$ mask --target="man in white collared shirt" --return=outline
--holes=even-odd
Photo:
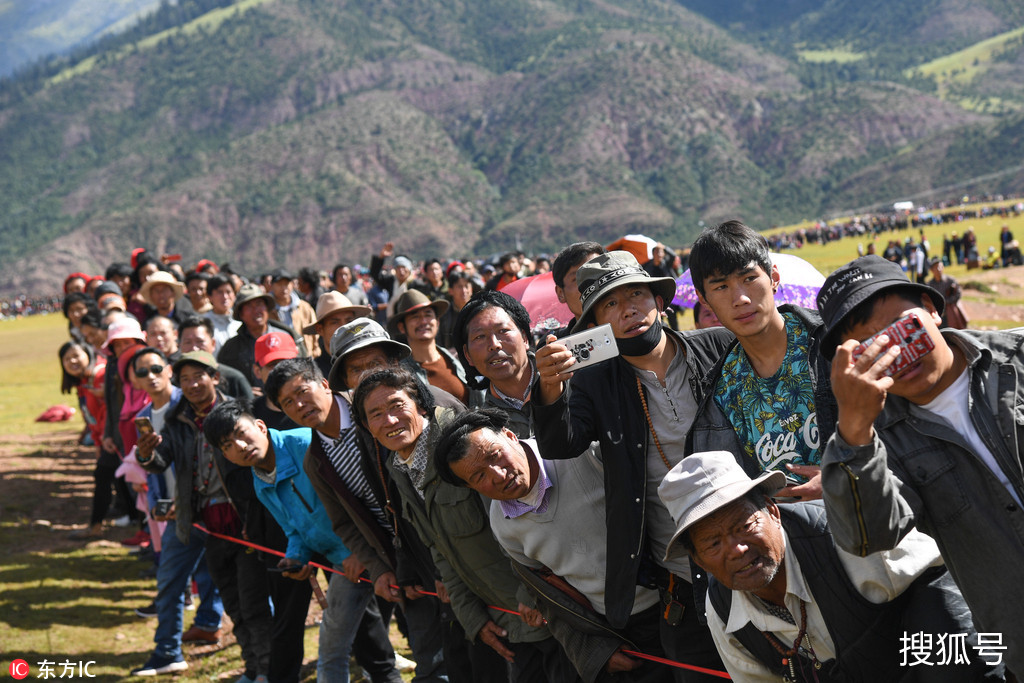
[[[672,469],[658,490],[677,523],[677,531],[666,551],[671,555],[686,552],[710,573],[707,613],[709,628],[728,671],[735,681],[815,680],[819,669],[824,679],[899,681],[909,672],[908,634],[927,633],[936,642],[953,634],[966,634],[961,647],[970,664],[930,665],[925,681],[1002,680],[1002,667],[989,667],[973,649],[977,637],[964,601],[945,570],[934,541],[918,532],[908,533],[894,549],[862,558],[835,547],[822,504],[817,502],[778,506],[769,498],[786,484],[781,472],[766,472],[751,481],[728,451],[714,451],[690,455]]]

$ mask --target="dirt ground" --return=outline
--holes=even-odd
[[[1011,321],[1024,326],[1024,305],[1017,303],[1012,304],[998,303],[994,299],[1024,301],[1024,265],[1003,269],[969,271],[958,280],[965,290],[963,304],[970,320],[996,320]],[[981,292],[973,287],[973,283],[980,283],[993,290],[991,294]]]

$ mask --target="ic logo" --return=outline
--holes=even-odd
[[[14,659],[9,666],[9,672],[12,678],[19,680],[25,679],[29,674],[30,668],[28,662],[22,659]]]

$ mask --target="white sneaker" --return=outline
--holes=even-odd
[[[395,652],[396,669],[401,672],[411,671],[416,668],[416,663],[413,661]]]
[[[187,670],[189,666],[187,662],[183,660],[174,660],[166,657],[162,657],[154,653],[142,667],[132,670],[131,674],[134,676],[155,676],[170,673],[178,672]]]
[[[123,515],[112,520],[112,524],[116,527],[121,527],[121,528],[129,526],[131,523],[131,518],[127,515]]]

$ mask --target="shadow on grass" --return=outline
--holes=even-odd
[[[55,625],[112,627],[138,621],[138,617],[121,605],[130,604],[137,606],[146,604],[155,588],[155,581],[136,578],[141,564],[120,547],[81,548],[69,553],[31,553],[8,557],[0,573],[0,620],[12,629],[27,630],[47,630]]]

